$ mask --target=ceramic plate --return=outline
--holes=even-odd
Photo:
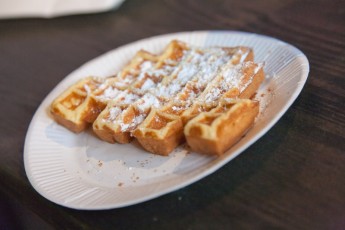
[[[300,93],[306,81],[309,70],[309,64],[305,55],[295,47],[279,40],[261,35],[240,32],[218,31],[202,31],[200,32],[186,32],[159,36],[138,41],[111,51],[85,64],[69,75],[47,96],[38,109],[33,118],[27,134],[24,151],[24,160],[26,173],[33,187],[44,197],[60,205],[76,209],[98,210],[122,207],[149,200],[191,184],[212,173],[226,164],[242,152],[267,132],[287,110]],[[188,151],[185,146],[180,146],[168,157],[154,155],[146,152],[135,142],[128,144],[109,144],[98,139],[90,130],[80,134],[75,134],[56,124],[49,115],[48,108],[54,98],[79,79],[91,75],[105,77],[115,73],[140,49],[145,49],[154,53],[160,52],[173,39],[178,39],[197,46],[236,46],[240,45],[249,46],[254,49],[256,62],[265,62],[266,79],[256,95],[256,99],[260,101],[260,113],[253,128],[235,145],[221,157],[207,156]]]

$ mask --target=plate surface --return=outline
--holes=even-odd
[[[138,41],[111,51],[85,64],[69,75],[47,96],[38,109],[33,118],[27,134],[24,150],[24,161],[26,173],[33,187],[44,197],[60,205],[76,209],[96,210],[122,207],[145,201],[173,191],[188,185],[212,173],[230,161],[242,152],[267,132],[287,110],[300,93],[306,81],[309,71],[309,63],[304,54],[296,48],[276,39],[260,35],[240,32],[222,31],[202,31],[198,32],[186,32],[159,36]],[[160,52],[172,39],[178,39],[197,46],[236,46],[241,45],[253,47],[256,62],[265,62],[266,79],[256,95],[256,99],[260,101],[260,113],[253,128],[235,145],[221,157],[206,156],[190,152],[183,146],[178,147],[169,157],[158,156],[146,152],[135,142],[123,145],[103,142],[96,138],[91,131],[79,134],[75,134],[56,124],[49,115],[48,108],[52,100],[77,80],[90,75],[105,77],[115,73],[140,49],[145,49],[154,53]]]

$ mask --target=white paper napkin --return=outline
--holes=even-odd
[[[0,18],[11,18],[34,17],[41,17],[48,18],[72,14],[93,13],[105,11],[118,7],[125,0],[0,0]]]

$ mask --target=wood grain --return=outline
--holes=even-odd
[[[183,1],[169,0],[127,0],[119,9],[103,13],[62,17],[51,19],[16,19],[0,21],[0,94],[1,98],[0,155],[0,196],[1,224],[9,229],[34,229],[38,226],[57,229],[114,229],[272,229],[344,229],[345,223],[345,109],[345,2],[340,0],[329,1],[267,0],[263,1],[187,0]],[[27,129],[33,115],[43,99],[66,75],[87,61],[107,51],[139,39],[172,32],[193,30],[240,30],[272,36],[292,44],[302,50],[308,57],[311,67],[309,78],[301,94],[281,120],[263,137],[238,157],[215,173],[192,185],[148,202],[125,208],[103,211],[80,211],[64,208],[41,197],[31,186],[26,176],[23,163],[23,147]]]

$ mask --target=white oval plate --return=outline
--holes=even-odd
[[[296,48],[276,39],[260,35],[240,32],[220,31],[202,31],[198,32],[186,32],[159,36],[138,41],[111,51],[85,64],[69,75],[45,98],[34,116],[27,133],[24,151],[24,160],[26,173],[33,187],[44,197],[60,205],[76,209],[98,210],[122,207],[149,200],[191,184],[212,173],[230,161],[242,152],[267,132],[287,110],[300,93],[306,81],[309,71],[309,63],[304,54]],[[53,99],[78,79],[91,75],[102,76],[106,77],[115,73],[140,49],[145,49],[154,53],[160,52],[172,39],[178,39],[199,46],[236,46],[241,45],[253,47],[255,54],[255,62],[265,62],[266,79],[256,96],[261,105],[261,111],[253,128],[234,146],[221,157],[206,156],[188,151],[182,146],[178,147],[169,157],[164,157],[150,154],[141,149],[136,142],[123,145],[105,143],[96,138],[91,131],[77,135],[56,124],[49,115],[48,108]]]

